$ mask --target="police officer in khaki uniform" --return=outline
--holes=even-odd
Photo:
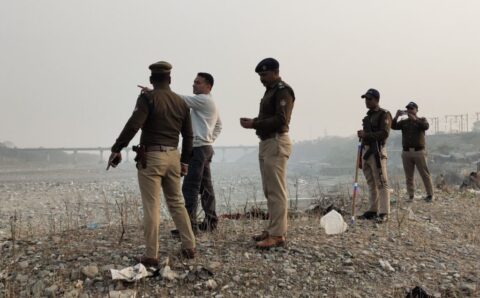
[[[358,137],[362,140],[363,152],[363,170],[368,186],[370,194],[370,209],[358,218],[362,219],[373,219],[380,223],[387,221],[390,211],[390,199],[387,170],[387,154],[385,146],[389,134],[391,123],[391,113],[379,107],[380,93],[375,89],[369,89],[365,94],[361,96],[365,101],[366,106],[369,110],[366,116],[363,120],[363,129],[357,132]]]
[[[171,78],[170,73],[172,67],[169,63],[161,61],[150,65],[151,74],[150,79],[154,90],[142,92],[138,98],[133,113],[111,149],[112,153],[109,159],[109,166],[116,167],[121,160],[121,150],[128,145],[139,129],[142,129],[139,149],[137,155],[138,180],[142,199],[144,214],[144,235],[146,239],[146,256],[139,257],[138,261],[146,265],[158,266],[158,241],[160,206],[160,192],[162,188],[164,196],[170,213],[176,226],[179,231],[182,244],[181,252],[184,257],[193,258],[195,254],[195,239],[184,203],[180,187],[180,176],[186,174],[188,169],[188,163],[192,150],[193,135],[189,108],[183,100],[170,89]],[[182,136],[182,151],[181,156],[177,149],[180,132]]]
[[[257,135],[260,139],[259,150],[259,160],[264,194],[267,200],[268,211],[270,217],[268,227],[260,234],[252,237],[256,242],[256,247],[261,249],[285,245],[287,229],[287,194],[286,169],[287,161],[291,153],[291,141],[288,134],[290,120],[295,98],[293,89],[279,77],[279,62],[272,58],[266,58],[259,63],[255,69],[259,76],[262,83],[266,88],[265,94],[261,100],[259,113],[257,118],[241,118],[240,123],[242,127],[249,129],[255,129]]]
[[[391,128],[394,130],[402,130],[402,147],[403,145],[402,159],[406,180],[407,191],[409,196],[410,201],[414,199],[414,171],[416,166],[423,181],[427,195],[424,201],[431,202],[433,199],[433,189],[431,177],[427,164],[425,146],[425,131],[429,129],[429,124],[426,118],[420,117],[417,116],[418,106],[415,102],[409,102],[406,107],[407,111],[398,110],[392,122]],[[409,118],[398,121],[399,117],[406,114]]]

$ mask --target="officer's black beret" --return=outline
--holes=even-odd
[[[266,58],[261,61],[258,64],[255,69],[255,72],[258,73],[263,71],[278,70],[279,68],[279,63],[276,59],[272,58]]]
[[[369,88],[365,94],[360,97],[362,98],[373,98],[380,99],[380,94],[378,90],[371,88],[370,90]]]
[[[406,107],[406,108],[411,107],[412,107],[418,110],[418,106],[415,102],[411,101],[413,102],[409,102]]]

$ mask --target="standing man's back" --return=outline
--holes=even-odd
[[[153,91],[144,92],[138,97],[136,106],[132,114],[112,148],[109,164],[115,167],[121,160],[120,150],[125,147],[140,129],[142,129],[140,144],[137,148],[137,157],[138,181],[141,194],[144,214],[144,234],[146,241],[146,252],[144,256],[139,257],[138,261],[146,265],[153,266],[158,266],[158,237],[160,218],[160,192],[163,188],[164,197],[173,220],[180,233],[182,244],[182,254],[188,258],[193,258],[195,254],[195,239],[188,218],[188,214],[184,206],[180,190],[180,176],[186,172],[192,149],[192,133],[190,113],[188,107],[182,99],[170,90],[170,75],[171,65],[166,62],[157,62],[149,66],[151,72],[150,81],[154,87]],[[181,157],[177,149],[180,132],[183,136]]]

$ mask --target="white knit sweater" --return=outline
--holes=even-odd
[[[194,137],[193,142],[193,147],[198,147],[208,145],[212,145],[213,143],[220,133],[222,129],[222,123],[219,116],[218,110],[211,94],[200,94],[192,96],[179,95],[191,109],[191,116],[193,133]]]

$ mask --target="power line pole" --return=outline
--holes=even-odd
[[[430,117],[429,119],[432,127],[433,129],[433,133],[436,134],[438,133],[439,129],[439,117]]]
[[[466,132],[470,131],[469,130],[469,117],[468,113],[464,116],[466,116]]]

